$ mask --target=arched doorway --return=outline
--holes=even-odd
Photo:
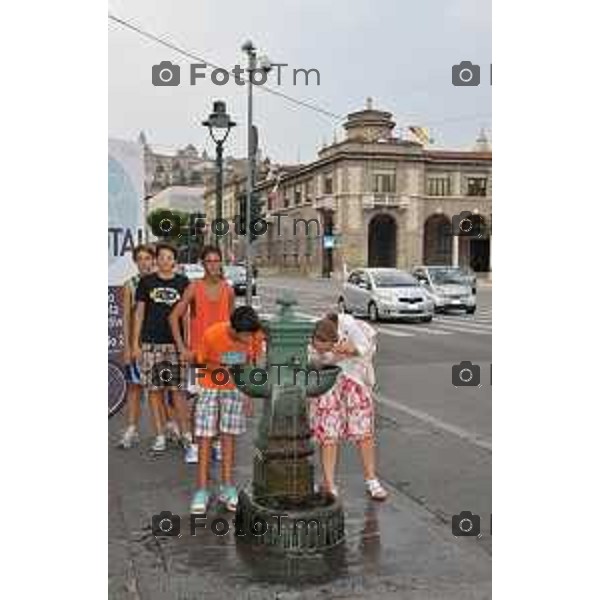
[[[368,267],[396,267],[397,229],[395,218],[384,214],[373,217],[369,223],[368,230]]]
[[[490,272],[491,263],[491,242],[490,238],[491,234],[491,215],[488,217],[483,216],[483,226],[480,237],[469,239],[469,260],[471,269],[477,272]]]
[[[428,265],[447,265],[452,263],[452,230],[450,218],[443,214],[437,214],[431,216],[425,221],[423,239],[423,264]]]

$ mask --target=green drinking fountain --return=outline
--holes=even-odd
[[[241,541],[268,547],[276,551],[299,553],[325,549],[338,545],[344,538],[344,516],[340,500],[327,493],[315,489],[313,456],[315,452],[310,430],[308,414],[308,401],[332,388],[340,371],[339,367],[331,366],[317,369],[308,364],[307,348],[315,323],[295,315],[293,308],[296,301],[287,295],[277,300],[278,314],[262,323],[267,335],[266,382],[260,386],[247,382],[235,382],[241,391],[255,398],[263,398],[264,402],[254,449],[252,482],[240,491],[236,519],[237,530],[247,533],[236,538]]]

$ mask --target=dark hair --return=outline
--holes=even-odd
[[[211,245],[203,246],[200,256],[200,261],[204,261],[209,254],[217,254],[222,262],[223,257],[221,250],[218,246]]]
[[[333,320],[329,318],[320,319],[316,324],[313,334],[314,339],[324,342],[338,342],[338,331],[337,324],[333,322]]]
[[[338,313],[334,312],[331,312],[326,314],[325,319],[332,321],[336,326],[338,323]]]
[[[161,250],[166,250],[170,251],[173,255],[174,259],[177,260],[177,251],[176,247],[171,244],[164,242],[158,242],[155,247],[156,257],[158,257],[160,253]]]
[[[149,254],[154,258],[156,256],[154,247],[149,244],[139,244],[133,249],[132,256],[133,260],[136,261],[139,254],[143,252]]]
[[[240,306],[233,311],[231,318],[231,325],[235,331],[239,333],[248,332],[252,333],[258,331],[262,328],[259,317],[255,310],[249,306]]]

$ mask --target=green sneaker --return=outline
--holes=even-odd
[[[195,493],[192,500],[190,510],[191,514],[206,514],[210,500],[210,492],[206,489],[198,489]]]
[[[232,485],[222,485],[220,492],[219,499],[225,506],[228,511],[235,512],[237,508],[238,500],[238,495],[236,487]]]

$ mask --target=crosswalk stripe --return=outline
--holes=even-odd
[[[487,330],[475,329],[462,327],[458,324],[454,325],[450,325],[446,323],[440,323],[438,326],[443,329],[446,329],[454,333],[461,333],[479,335],[492,335],[491,329]]]
[[[416,335],[413,333],[409,333],[395,329],[376,327],[377,332],[386,335],[397,337],[413,337]]]
[[[440,325],[458,326],[469,329],[481,330],[492,331],[492,323],[483,323],[475,321],[471,321],[464,319],[451,319],[437,318],[434,322]]]
[[[403,324],[398,327],[394,326],[394,330],[406,331],[407,330],[410,332],[419,333],[424,332],[433,335],[451,335],[451,333],[449,332],[420,325],[407,324]]]

